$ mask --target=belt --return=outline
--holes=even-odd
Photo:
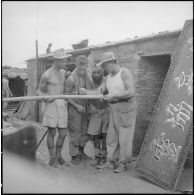
[[[128,101],[132,98],[128,98],[124,99],[114,100],[108,103],[113,104],[123,102],[130,102]]]

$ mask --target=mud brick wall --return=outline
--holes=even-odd
[[[30,60],[27,62],[27,66],[28,82],[28,90],[27,88],[28,94],[26,95],[30,96],[34,96],[36,94],[37,76],[36,61],[34,60]],[[32,117],[32,120],[35,120],[35,110],[36,106],[35,108],[36,101],[31,101],[31,105],[32,107],[31,112],[33,113],[30,113]]]
[[[141,58],[138,64],[137,70],[137,83],[136,81],[137,97],[138,106],[137,113],[136,130],[135,132],[133,145],[134,151],[134,156],[138,155],[145,136],[145,134],[148,128],[148,126],[157,102],[166,74],[170,65],[171,57],[170,55],[159,55],[161,56],[151,57],[147,57]]]
[[[31,60],[27,62],[27,66],[28,82],[29,82],[28,89],[28,94],[31,95],[35,95],[36,88],[37,72],[36,68],[36,64],[35,60]]]

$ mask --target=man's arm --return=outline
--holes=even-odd
[[[106,86],[106,77],[103,81],[103,83],[95,90],[87,90],[83,88],[80,89],[80,94],[87,95],[96,95],[103,94],[106,90],[107,89]]]
[[[9,81],[7,79],[6,84],[7,88],[9,95],[9,96],[13,96],[13,95],[9,87]]]
[[[39,95],[40,96],[47,95],[46,90],[47,85],[48,81],[49,78],[47,74],[43,74],[40,80],[38,88],[36,92],[38,96]]]
[[[125,90],[123,93],[117,94],[113,94],[113,98],[116,99],[123,99],[133,97],[135,92],[134,91],[134,83],[133,76],[130,71],[126,70],[128,69],[123,69],[122,73],[121,74],[121,78],[123,82]]]
[[[65,83],[65,94],[70,95],[75,84],[74,78],[71,76],[69,76]],[[81,112],[85,112],[85,108],[82,106],[78,104],[72,99],[67,99],[67,103],[68,102],[74,106],[75,108]]]
[[[9,94],[12,98],[13,95],[9,87],[8,85],[8,87]]]
[[[13,95],[10,90],[9,86],[9,82],[6,78],[5,80],[4,83],[4,88],[6,92],[6,97],[8,97],[13,96]]]

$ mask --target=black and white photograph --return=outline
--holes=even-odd
[[[193,82],[194,66],[194,6],[193,1],[1,1],[1,8],[1,132],[1,190],[2,194],[115,194],[194,194],[194,93]]]

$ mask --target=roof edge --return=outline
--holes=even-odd
[[[90,51],[95,49],[99,49],[109,47],[131,43],[137,42],[139,41],[148,40],[156,38],[160,38],[163,37],[176,35],[181,33],[182,29],[177,29],[179,30],[169,31],[163,31],[152,35],[148,35],[135,38],[127,39],[115,42],[106,43],[97,45],[89,46],[85,48],[79,49],[75,49],[69,50],[71,49],[64,50],[67,51],[67,54],[75,54]],[[43,54],[39,55],[39,59],[41,59],[48,58],[53,56],[53,52],[48,54]],[[34,57],[27,60],[26,61],[26,62],[37,59]]]
[[[113,46],[125,44],[130,43],[146,40],[151,40],[149,39],[164,37],[172,35],[171,36],[178,34],[180,34],[182,30],[183,29],[177,29],[179,30],[164,32],[165,33],[161,32],[163,33],[159,32],[160,33],[152,35],[148,35],[136,38],[128,39],[120,41],[108,43],[98,45],[90,46],[86,48],[79,49],[70,51],[71,52],[67,52],[70,54],[79,53],[83,51],[88,51],[93,49],[97,49]]]

